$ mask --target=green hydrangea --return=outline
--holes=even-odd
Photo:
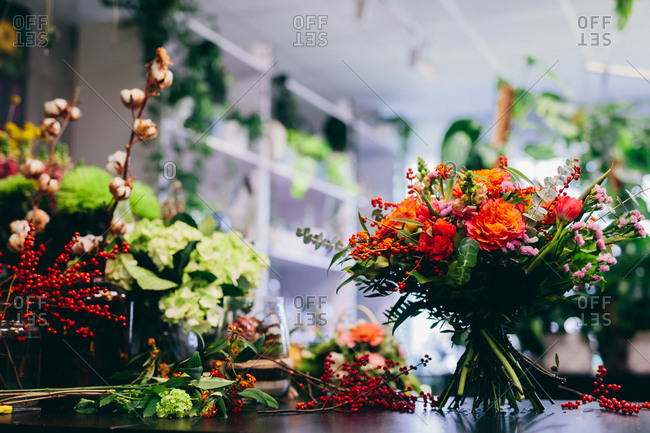
[[[125,238],[133,251],[143,252],[147,252],[149,243],[152,239],[160,235],[160,234],[165,227],[164,222],[160,219],[151,220],[145,219],[136,222],[131,233],[127,234]]]
[[[189,242],[201,240],[203,236],[201,232],[185,223],[178,221],[168,227],[164,227],[162,221],[158,220],[143,220],[136,223],[134,230],[131,234],[127,236],[127,241],[135,251],[142,251],[147,253],[157,267],[159,271],[173,266],[173,255],[186,247]]]
[[[205,280],[200,278],[193,278],[185,273],[183,283],[180,288],[162,297],[159,302],[159,308],[163,313],[165,318],[169,321],[176,324],[180,323],[182,328],[187,332],[194,331],[203,334],[219,326],[222,316],[222,309],[219,304],[223,296],[223,292],[220,286],[214,282],[209,283]]]
[[[107,282],[118,285],[127,290],[131,290],[134,282],[133,278],[124,265],[125,262],[133,265],[137,265],[137,260],[135,260],[132,254],[125,253],[127,254],[120,254],[114,259],[106,261],[105,273],[104,274]]]
[[[245,244],[238,233],[232,231],[228,233],[215,232],[201,241],[191,255],[190,262],[186,268],[186,272],[197,271],[204,271],[213,273],[217,278],[216,283],[237,285],[237,281],[242,277],[246,278],[252,287],[258,286],[262,280],[262,274],[267,269],[268,257],[257,251],[249,244]]]
[[[190,395],[185,391],[181,389],[173,389],[161,395],[161,400],[156,407],[156,413],[159,418],[174,417],[182,418],[187,415],[192,408],[192,403]]]

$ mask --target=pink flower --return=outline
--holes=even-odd
[[[574,235],[574,240],[577,244],[577,245],[581,247],[585,245],[585,241],[584,240],[580,234],[576,233],[575,237]]]
[[[339,346],[353,348],[356,342],[355,341],[350,331],[345,331],[341,333],[340,333],[338,339],[337,337],[336,342]]]
[[[565,273],[566,273],[570,272],[570,268],[568,264],[564,264],[563,268]]]
[[[598,271],[601,272],[605,272],[610,270],[610,269],[609,265],[607,265],[603,264],[598,267]]]
[[[572,278],[579,279],[584,278],[586,274],[585,273],[583,270],[580,270],[573,273]]]
[[[520,247],[520,252],[522,255],[529,256],[535,256],[539,253],[539,249],[526,245]]]
[[[386,362],[386,360],[384,356],[378,353],[369,353],[369,358],[368,362],[372,367],[376,368],[380,368],[384,366]]]

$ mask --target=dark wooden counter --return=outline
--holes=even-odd
[[[199,418],[176,420],[149,419],[145,421],[134,416],[84,415],[63,411],[44,411],[0,416],[0,433],[19,432],[102,432],[117,431],[140,432],[160,431],[171,432],[201,431],[251,433],[299,432],[303,433],[320,432],[372,433],[429,432],[515,432],[591,433],[650,432],[650,411],[643,411],[637,416],[626,416],[603,412],[593,403],[577,410],[567,411],[560,408],[558,404],[549,407],[545,413],[537,414],[525,409],[519,414],[508,413],[495,415],[473,414],[467,411],[449,411],[443,414],[420,408],[413,415],[389,412],[370,412],[354,414],[342,413],[261,416],[253,412],[246,412],[226,419],[207,419]]]

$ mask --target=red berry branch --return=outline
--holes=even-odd
[[[329,355],[324,361],[325,372],[319,379],[292,369],[287,365],[280,361],[275,360],[283,370],[290,374],[293,380],[301,390],[305,390],[309,397],[309,401],[296,403],[296,409],[260,411],[260,414],[322,412],[331,410],[357,412],[364,410],[387,410],[412,413],[415,411],[415,404],[421,398],[425,406],[429,405],[433,408],[436,403],[435,398],[429,393],[420,392],[419,396],[411,393],[411,386],[401,392],[388,384],[403,375],[407,375],[416,370],[419,365],[426,366],[431,358],[427,355],[416,365],[400,367],[398,374],[392,374],[390,370],[400,364],[388,358],[383,366],[376,368],[369,367],[369,354],[357,358],[355,362],[344,362],[334,370],[334,359]],[[320,395],[314,396],[312,387],[320,391]]]
[[[23,250],[18,264],[7,266],[10,276],[0,285],[0,295],[4,298],[12,301],[4,306],[0,312],[0,320],[15,320],[27,329],[31,325],[40,326],[51,334],[56,334],[64,330],[73,332],[85,338],[94,336],[92,330],[74,318],[81,318],[85,314],[126,326],[126,317],[113,314],[109,311],[109,306],[95,304],[90,302],[109,290],[92,283],[102,276],[101,265],[106,261],[130,250],[127,244],[114,245],[111,252],[99,252],[97,256],[68,267],[71,249],[79,241],[77,232],[74,237],[64,248],[64,252],[57,256],[56,260],[42,272],[40,261],[46,250],[44,243],[36,246],[34,240],[34,227],[30,223],[30,231],[26,236]],[[17,310],[18,317],[6,317],[11,308]]]
[[[607,385],[604,378],[607,376],[607,370],[601,365],[599,365],[591,394],[584,394],[581,399],[564,403],[560,406],[564,409],[577,409],[581,404],[585,404],[597,400],[601,408],[605,410],[623,414],[624,415],[631,415],[639,413],[640,409],[650,409],[650,402],[646,402],[639,404],[631,403],[624,400],[618,400],[614,397],[607,397],[614,393],[621,390],[621,386],[613,383]]]

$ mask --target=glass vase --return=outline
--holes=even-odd
[[[80,313],[73,313],[69,315],[92,330],[94,338],[84,338],[65,326],[56,336],[44,331],[43,345],[45,361],[42,370],[41,381],[44,387],[102,386],[109,382],[112,375],[125,369],[129,359],[129,349],[131,334],[132,303],[123,288],[103,281],[94,281],[93,285],[102,289],[98,294],[85,300],[86,305],[109,306],[107,311],[115,315],[126,317],[126,325],[97,316],[92,316]]]
[[[290,385],[290,379],[288,373],[279,367],[275,361],[280,361],[290,366],[294,365],[289,354],[290,343],[289,338],[289,333],[284,306],[284,301],[283,297],[261,296],[242,296],[240,297],[224,297],[224,313],[219,335],[224,338],[229,336],[228,326],[232,325],[242,329],[244,337],[249,341],[254,342],[264,334],[265,340],[255,359],[234,365],[236,370],[248,373],[256,378],[256,387],[272,396],[279,397],[286,395]]]
[[[3,303],[1,312],[3,318],[0,322],[0,388],[7,389],[22,389],[39,388],[40,384],[41,352],[41,334],[40,329],[37,325],[34,316],[25,317],[25,306],[20,307],[14,303]]]

